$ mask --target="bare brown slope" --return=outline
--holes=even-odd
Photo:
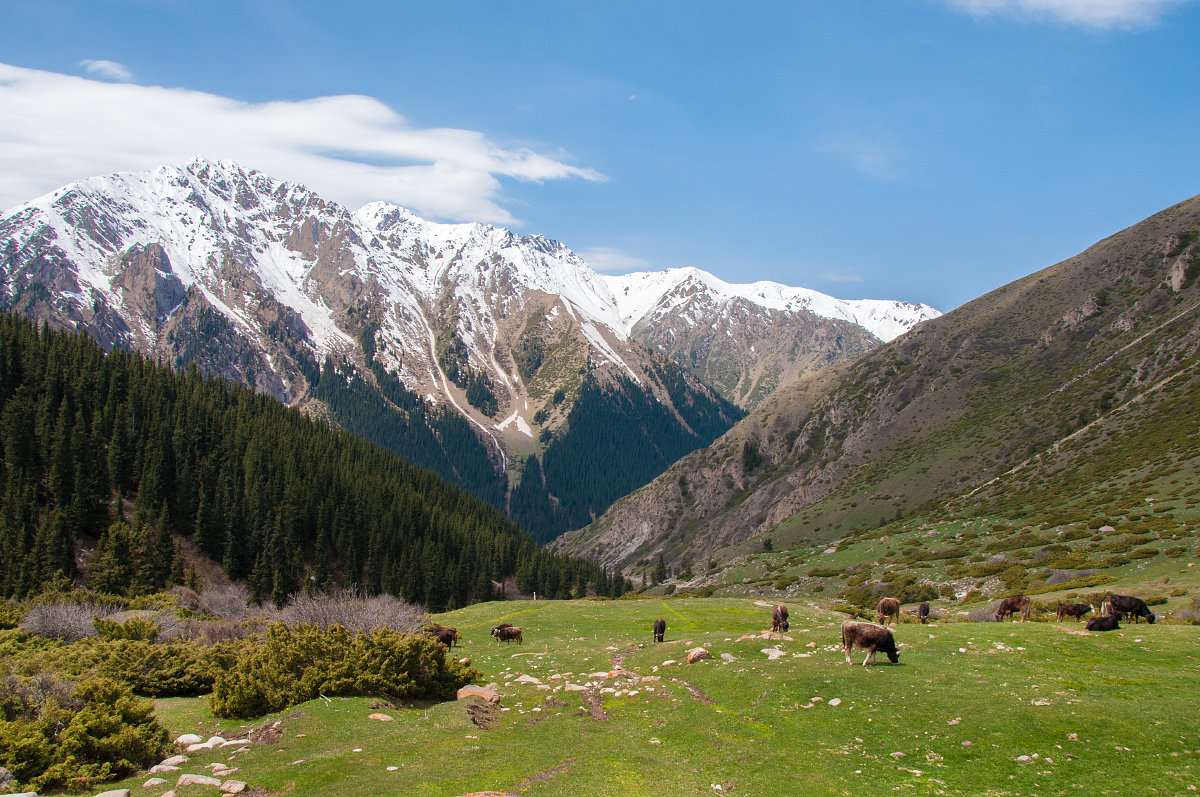
[[[1058,442],[1099,421],[1130,422],[1155,401],[1158,384],[1195,375],[1200,336],[1200,291],[1194,278],[1200,269],[1200,200],[1199,196],[1168,209],[1091,247],[1084,253],[997,290],[851,362],[837,365],[779,391],[708,449],[694,452],[646,487],[615,504],[596,523],[561,540],[560,547],[636,573],[661,553],[668,562],[697,562],[726,556],[733,546],[769,531],[779,540],[832,537],[962,496],[1034,457],[1052,455]]]

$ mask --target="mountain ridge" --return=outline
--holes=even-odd
[[[1200,196],[1176,205],[1095,244],[1081,254],[1004,286],[856,359],[839,363],[777,391],[710,447],[684,457],[651,484],[617,502],[592,525],[555,541],[559,549],[585,554],[627,573],[641,572],[660,555],[676,566],[750,551],[751,542],[769,534],[776,543],[845,539],[911,516],[932,517],[947,507],[968,507],[957,512],[987,514],[989,506],[1012,505],[1004,490],[1015,485],[1043,510],[1055,503],[1087,502],[1071,472],[1099,472],[1082,451],[1105,451],[1111,462],[1113,430],[1138,430],[1128,446],[1143,458],[1121,466],[1129,470],[1151,461],[1189,459],[1146,430],[1189,415],[1170,411],[1197,383],[1200,250],[1200,200]],[[1119,467],[1103,479],[1123,484]],[[1121,514],[1133,510],[1115,504],[1106,511]],[[1117,494],[1132,496],[1138,491],[1120,486]],[[1037,513],[1010,508],[1016,518]]]

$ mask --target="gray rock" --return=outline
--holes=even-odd
[[[180,767],[178,766],[164,764],[159,764],[152,767],[148,770],[148,774],[154,775],[180,771]]]
[[[143,787],[146,788],[163,785],[167,783],[165,779],[157,777],[152,777],[143,782]]]
[[[227,780],[221,784],[220,789],[223,794],[237,794],[242,792],[247,788],[247,784],[245,782],[234,780]]]
[[[184,773],[180,775],[176,783],[176,788],[180,788],[191,785],[197,785],[220,786],[222,781],[214,777]]]
[[[188,756],[184,755],[174,755],[160,762],[161,765],[170,766],[180,766],[190,760]]]
[[[130,789],[117,789],[106,791],[93,796],[95,797],[130,797],[131,793]]]
[[[195,744],[204,741],[203,738],[195,734],[183,734],[175,740],[175,745],[185,746]]]

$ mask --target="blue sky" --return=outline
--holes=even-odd
[[[373,198],[394,201],[444,221],[483,220],[559,239],[603,270],[639,270],[691,265],[733,282],[772,280],[851,298],[900,298],[951,309],[1000,285],[1074,254],[1101,238],[1199,192],[1200,0],[899,0],[816,2],[364,2],[42,0],[38,3],[0,2],[0,205],[8,207],[80,177],[204,157],[227,158],[309,186],[353,208]]]

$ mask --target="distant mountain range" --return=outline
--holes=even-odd
[[[910,519],[996,518],[1009,525],[1051,527],[1068,521],[1095,528],[1115,519],[1165,512],[1183,522],[1197,511],[1197,489],[1187,476],[1200,466],[1200,202],[1197,196],[1091,246],[1082,254],[998,289],[857,358],[839,363],[778,389],[713,445],[687,455],[654,481],[614,504],[596,523],[555,540],[555,546],[636,575],[663,561],[680,569],[760,550],[768,536],[778,548],[841,542]]]
[[[844,302],[807,290],[768,283],[729,285],[695,268],[619,276],[600,275],[558,242],[480,224],[440,224],[422,220],[401,207],[373,202],[354,213],[295,184],[229,163],[196,160],[184,166],[84,179],[0,215],[0,307],[63,328],[85,331],[105,346],[135,349],[182,369],[192,364],[306,409],[424,464],[508,512],[542,540],[589,522],[619,496],[642,485],[688,451],[708,444],[775,389],[815,370],[860,354],[939,313],[928,306],[879,301]]]

